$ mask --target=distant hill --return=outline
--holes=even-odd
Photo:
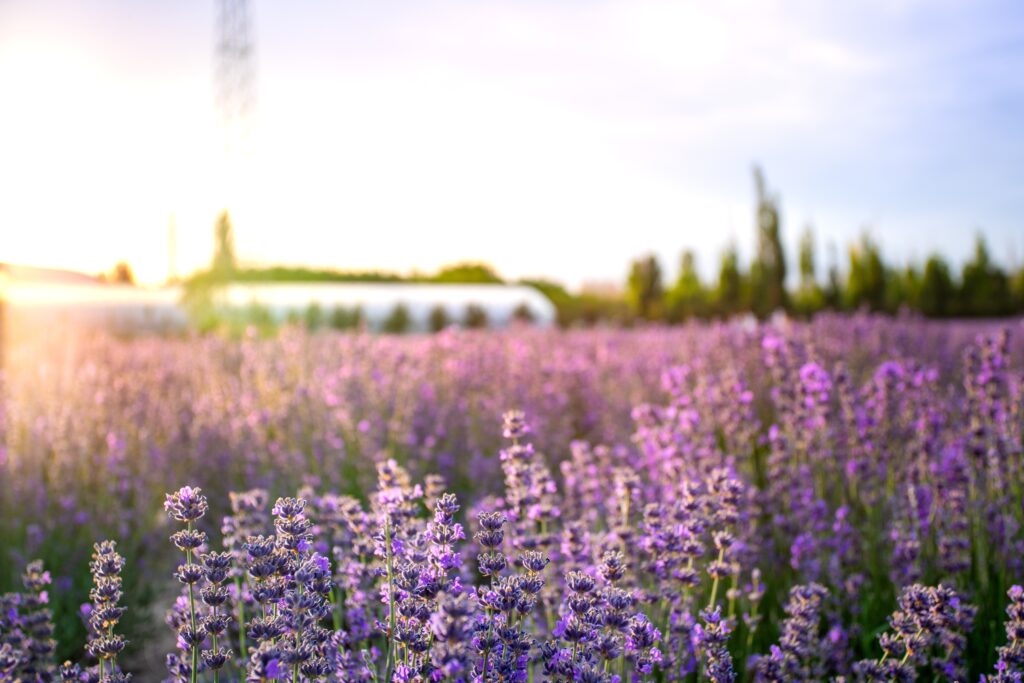
[[[94,276],[74,271],[60,269],[44,268],[12,264],[0,262],[0,274],[14,281],[23,282],[59,284],[103,284],[102,280]]]
[[[366,282],[393,283],[420,283],[503,284],[504,280],[488,265],[475,263],[460,263],[441,269],[438,273],[429,275],[418,273],[406,275],[380,271],[343,271],[331,269],[319,269],[295,266],[236,267],[226,276],[231,282],[242,283],[302,283],[325,282],[343,283]],[[197,282],[207,281],[218,276],[215,272],[208,270],[199,272],[192,276],[191,280]]]

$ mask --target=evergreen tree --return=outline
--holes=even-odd
[[[306,309],[304,315],[304,323],[308,331],[315,331],[322,327],[324,320],[323,310],[319,303],[313,301]]]
[[[449,326],[451,322],[446,309],[442,304],[437,304],[431,310],[428,319],[428,327],[433,332],[438,332]]]
[[[800,279],[798,289],[794,298],[794,309],[804,315],[810,315],[822,308],[824,304],[824,295],[817,281],[814,234],[812,226],[807,226],[800,239],[798,260]]]
[[[847,288],[848,304],[853,308],[866,307],[873,311],[884,311],[886,303],[886,272],[879,247],[866,231],[858,242],[851,245],[849,251],[849,268]]]
[[[974,257],[964,265],[961,277],[958,312],[963,315],[976,316],[992,316],[1005,315],[1011,311],[1012,305],[1009,281],[1005,272],[992,262],[984,238],[979,234],[976,239]]]
[[[339,305],[333,308],[330,315],[328,323],[331,329],[338,330],[347,330],[352,329],[358,326],[358,319],[361,311],[357,308],[351,310],[343,306]]]
[[[886,307],[889,311],[898,311],[905,308],[921,312],[921,293],[923,285],[923,276],[916,264],[910,263],[902,269],[895,269],[890,272],[890,284],[887,288],[888,301]]]
[[[828,270],[828,274],[825,287],[823,291],[823,300],[826,307],[832,310],[839,310],[843,304],[843,294],[838,264],[837,249],[834,242],[829,242],[828,247],[829,265]]]
[[[780,214],[778,197],[768,191],[762,170],[755,166],[754,175],[757,198],[756,218],[757,222],[757,250],[756,257],[751,267],[751,278],[752,300],[754,313],[761,317],[766,317],[776,310],[787,308],[788,300],[785,284],[786,276],[786,261],[781,239]]]
[[[1013,273],[1010,284],[1011,298],[1011,306],[1014,313],[1019,313],[1024,312],[1024,266],[1017,268]]]
[[[698,275],[695,252],[688,249],[683,252],[681,259],[680,271],[677,281],[667,296],[667,307],[670,321],[677,322],[706,314],[706,293]]]
[[[956,291],[947,262],[940,255],[934,254],[926,262],[922,277],[919,299],[921,312],[929,317],[944,317],[952,314],[955,301]]]
[[[489,323],[489,319],[486,310],[481,305],[471,303],[467,305],[464,320],[464,324],[467,329],[484,329],[488,327]]]
[[[535,316],[529,305],[525,302],[521,302],[514,308],[512,315],[512,320],[519,323],[528,324],[535,322]]]
[[[720,263],[716,295],[715,294],[717,314],[728,317],[734,315],[744,308],[743,275],[740,269],[737,249],[735,244],[730,244],[722,254]]]
[[[642,319],[651,320],[659,319],[662,315],[664,304],[664,291],[661,268],[656,257],[652,254],[632,262],[627,285],[627,293],[629,302],[636,314]]]
[[[393,334],[402,334],[408,331],[411,325],[411,319],[409,311],[405,304],[399,303],[394,308],[387,318],[384,321],[382,325],[382,331]]]
[[[231,280],[237,266],[235,251],[233,227],[228,212],[224,211],[219,216],[215,225],[215,246],[211,269],[217,279],[223,281]]]

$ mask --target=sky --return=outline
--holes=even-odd
[[[781,201],[784,236],[794,271],[796,241],[809,224],[815,231],[822,274],[832,252],[844,260],[846,245],[867,229],[895,263],[922,258],[939,249],[957,264],[970,254],[977,231],[983,231],[996,258],[1009,267],[1024,261],[1024,5],[1014,0],[775,1],[597,0],[328,0],[251,1],[256,100],[242,153],[227,155],[214,97],[216,0],[0,0],[0,261],[100,272],[126,259],[143,282],[163,282],[170,269],[168,226],[174,222],[178,273],[189,273],[210,261],[214,218],[226,206],[233,216],[239,257],[246,262],[407,271],[467,260],[488,261],[507,277],[549,276],[571,285],[623,280],[631,258],[654,251],[671,277],[683,248],[695,249],[702,272],[713,275],[722,249],[734,242],[748,259],[754,242],[754,164],[759,164]]]

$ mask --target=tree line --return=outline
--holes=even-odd
[[[700,277],[696,253],[690,248],[682,252],[676,281],[667,283],[659,258],[651,254],[632,261],[622,294],[586,292],[572,293],[556,280],[542,279],[505,280],[486,263],[459,263],[434,273],[401,275],[387,272],[359,272],[277,266],[247,267],[236,263],[233,229],[226,213],[216,223],[214,256],[208,269],[194,274],[186,282],[186,302],[207,300],[203,294],[219,282],[380,282],[517,283],[537,288],[555,305],[559,326],[628,325],[646,321],[678,323],[691,319],[712,319],[751,314],[763,319],[779,311],[805,318],[821,311],[867,310],[888,313],[912,310],[928,317],[997,317],[1024,313],[1024,266],[1008,272],[993,260],[983,235],[977,235],[973,254],[957,272],[938,252],[922,262],[898,266],[886,263],[879,243],[867,232],[847,247],[845,269],[834,254],[823,278],[815,258],[818,252],[813,229],[808,226],[799,240],[793,277],[789,273],[790,262],[781,240],[780,199],[769,190],[761,169],[754,168],[756,247],[750,264],[744,267],[735,244],[727,246],[720,256],[716,278],[709,282]],[[314,306],[295,320],[313,328],[353,329],[363,326],[362,312],[357,309],[322,310]],[[442,309],[431,312],[429,328],[441,329],[455,321],[467,327],[488,327],[489,321],[476,310],[467,310],[461,321],[450,320],[447,312]],[[399,333],[410,326],[408,311],[399,306],[383,327]],[[516,314],[527,322],[525,312]]]
[[[796,262],[796,286],[787,287],[789,263],[781,240],[779,198],[768,190],[761,169],[755,169],[756,205],[756,248],[749,268],[743,269],[735,245],[728,246],[721,256],[716,280],[709,283],[699,277],[696,253],[688,249],[682,252],[678,277],[671,283],[666,283],[660,263],[653,254],[636,259],[631,264],[625,290],[630,313],[640,320],[678,322],[693,318],[721,318],[749,312],[763,319],[780,310],[796,316],[810,316],[820,311],[867,310],[889,313],[911,310],[929,317],[995,317],[1024,313],[1024,266],[1008,272],[993,260],[984,237],[978,234],[973,253],[957,274],[942,254],[932,254],[923,262],[897,266],[887,264],[877,241],[867,232],[848,247],[846,268],[842,274],[834,257],[823,279],[819,277],[814,230],[808,226],[800,238]]]

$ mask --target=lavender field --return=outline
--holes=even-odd
[[[629,681],[1021,681],[1024,665],[1024,327],[1019,322],[967,323],[821,315],[812,323],[766,325],[708,324],[635,330],[460,332],[408,337],[286,331],[274,338],[118,339],[94,335],[12,347],[0,382],[0,681],[338,681],[368,683],[431,681],[625,683]]]

